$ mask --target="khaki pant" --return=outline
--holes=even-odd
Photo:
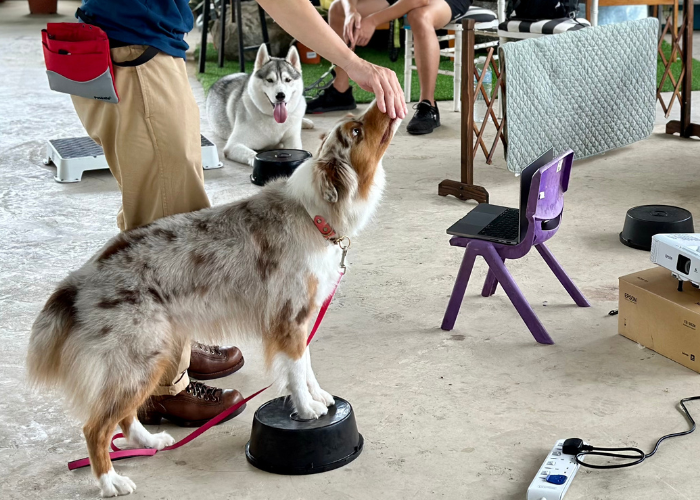
[[[103,148],[107,162],[122,191],[122,205],[117,216],[117,225],[122,231],[145,225],[161,217],[200,209],[210,206],[204,187],[201,154],[199,110],[189,84],[184,60],[160,53],[145,64],[134,67],[114,67],[116,88],[120,99],[118,104],[72,96],[74,106],[82,123],[90,136]],[[153,395],[174,395],[185,389],[190,382],[186,371],[190,362],[190,347],[186,346],[176,374],[168,374]],[[146,48],[142,46],[129,46],[111,49],[113,61],[120,62],[136,59]]]

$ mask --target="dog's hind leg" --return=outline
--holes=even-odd
[[[151,434],[140,422],[136,416],[136,412],[119,421],[119,426],[126,439],[128,444],[135,447],[151,448],[160,450],[175,443],[174,438],[164,431],[156,434]]]
[[[140,377],[137,390],[132,387],[124,388],[119,384],[124,381],[116,379],[117,375],[106,379],[104,385],[105,391],[92,406],[88,420],[83,428],[93,473],[97,478],[102,497],[111,497],[130,494],[136,489],[135,484],[127,477],[118,475],[112,467],[108,449],[111,438],[117,425],[120,424],[126,436],[133,436],[138,432],[140,424],[134,417],[137,410],[152,392],[167,369],[172,363],[172,359],[162,358],[153,363]]]
[[[113,417],[103,413],[98,413],[91,416],[87,423],[83,428],[93,473],[97,478],[100,491],[102,497],[111,497],[130,494],[136,489],[135,484],[128,477],[117,475],[112,466],[108,449],[110,439],[116,427],[117,423]]]
[[[321,388],[316,378],[311,365],[310,356],[310,349],[308,346],[303,357],[306,359],[307,365],[306,378],[309,391],[313,399],[318,402],[322,403],[328,407],[334,405],[335,403],[333,396],[329,393]]]

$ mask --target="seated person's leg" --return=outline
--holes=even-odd
[[[420,84],[420,98],[415,115],[407,126],[407,132],[416,135],[431,133],[436,127],[440,126],[439,112],[434,97],[440,59],[440,49],[435,30],[444,27],[453,17],[455,8],[452,4],[464,4],[464,12],[471,2],[462,0],[450,0],[450,4],[445,0],[430,0],[427,6],[415,9],[408,13],[408,22],[413,32],[415,60]]]
[[[321,96],[307,103],[307,113],[321,113],[331,111],[356,109],[356,105],[349,82],[348,74],[342,69],[336,66],[336,77],[331,87],[323,92]],[[334,0],[329,10],[328,17],[329,24],[338,35],[347,41],[344,35],[344,27],[346,19],[345,8],[341,0]],[[357,11],[362,18],[389,7],[387,0],[357,0],[356,5]]]

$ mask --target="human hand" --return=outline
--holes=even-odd
[[[343,37],[345,42],[350,44],[351,49],[355,49],[356,41],[355,35],[356,31],[360,29],[362,18],[360,14],[356,11],[349,15],[346,15],[344,24],[343,33]]]
[[[363,18],[359,27],[354,31],[355,44],[359,46],[366,46],[371,39],[376,29],[376,24],[371,16]]]
[[[351,79],[357,83],[362,89],[376,94],[377,105],[382,113],[388,113],[392,119],[398,117],[402,119],[406,117],[407,111],[403,91],[394,72],[389,69],[375,65],[355,56],[355,60],[344,68]]]

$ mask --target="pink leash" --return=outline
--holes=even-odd
[[[170,446],[164,448],[160,451],[167,451],[176,449],[185,445],[204,433],[212,427],[216,425],[249,401],[268,389],[273,384],[270,384],[254,393],[216,416],[181,440]],[[140,456],[154,456],[159,450],[149,448],[139,449],[120,450],[114,443],[115,439],[125,436],[121,433],[117,433],[112,437],[111,446],[114,451],[109,453],[111,461]],[[325,301],[320,310],[313,327],[307,339],[307,347],[314,337],[336,292],[344,273],[344,267],[332,292]],[[73,470],[89,466],[90,462],[90,458],[83,458],[68,463],[68,469]]]

